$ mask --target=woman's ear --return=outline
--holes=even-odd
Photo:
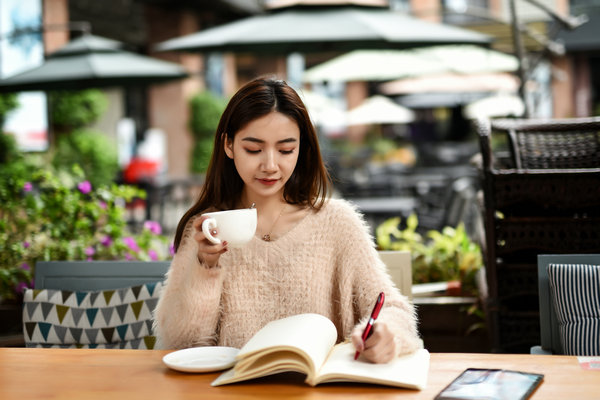
[[[227,156],[231,159],[233,159],[233,141],[229,139],[226,133],[223,133],[223,139],[222,141],[224,146],[224,150]]]

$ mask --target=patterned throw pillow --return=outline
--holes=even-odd
[[[152,331],[152,314],[157,303],[163,283],[159,281],[112,290],[90,291],[66,291],[46,289],[42,290],[28,289],[24,292],[23,315],[23,325],[26,347],[96,348],[154,349],[156,339]]]
[[[559,335],[563,349],[563,353],[568,355],[589,356],[600,356],[600,265],[568,264],[549,264],[548,271],[550,289],[559,324]]]

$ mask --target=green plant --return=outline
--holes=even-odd
[[[440,231],[432,230],[428,232],[425,239],[416,231],[418,224],[417,216],[413,214],[407,218],[405,230],[399,228],[401,221],[399,217],[388,219],[376,228],[377,243],[380,249],[387,250],[407,250],[411,252],[413,272],[413,283],[423,283],[443,281],[460,281],[462,292],[477,294],[476,275],[483,265],[480,247],[470,239],[461,223],[455,228],[447,226]]]
[[[53,165],[60,169],[69,169],[76,164],[83,168],[85,174],[95,187],[109,185],[115,178],[119,170],[117,147],[106,135],[85,129],[98,120],[104,112],[108,103],[107,99],[104,93],[96,88],[80,91],[54,91],[49,93],[49,99],[52,127],[56,137],[53,147],[54,154]]]
[[[69,131],[85,127],[94,123],[104,112],[108,104],[108,100],[103,92],[97,89],[90,89],[79,91],[54,91],[49,93],[49,100],[51,115],[51,120],[55,130],[62,131]]]
[[[0,133],[0,164],[7,164],[11,162],[15,162],[21,158],[21,154],[18,148],[15,138],[10,134]]]
[[[94,187],[87,178],[82,169],[76,166],[70,171],[48,169],[41,160],[37,163],[31,159],[24,159],[18,162],[0,165],[0,297],[7,299],[15,297],[25,287],[30,286],[36,262],[40,260],[104,260],[117,259],[162,260],[169,258],[172,253],[167,237],[162,234],[157,222],[147,221],[141,233],[134,234],[128,230],[125,214],[125,203],[136,197],[145,197],[145,193],[134,187],[117,185]]]
[[[199,173],[205,172],[208,166],[212,152],[213,140],[219,121],[220,117],[226,106],[226,101],[208,91],[204,91],[194,96],[190,101],[190,107],[191,115],[189,123],[195,142],[192,152],[192,158],[190,168],[192,172]]]
[[[74,165],[79,165],[94,187],[109,185],[113,182],[119,170],[117,148],[116,144],[112,142],[109,138],[101,133],[87,130],[76,130],[67,135],[61,135],[58,139],[54,150],[53,165],[60,169],[70,169]]]
[[[19,104],[16,93],[6,93],[4,94],[0,94],[0,128],[2,128],[9,112],[13,110],[19,106]]]

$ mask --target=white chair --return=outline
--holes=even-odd
[[[411,255],[409,251],[378,251],[380,257],[385,264],[393,281],[403,295],[407,296],[412,301],[412,272]]]

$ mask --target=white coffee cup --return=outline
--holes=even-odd
[[[251,240],[255,234],[257,225],[257,212],[256,208],[248,208],[246,209],[238,209],[207,213],[202,215],[209,217],[202,222],[202,230],[207,239],[214,244],[219,244],[224,241],[228,242],[228,247],[241,247]],[[211,231],[218,228],[218,237],[214,236]]]

